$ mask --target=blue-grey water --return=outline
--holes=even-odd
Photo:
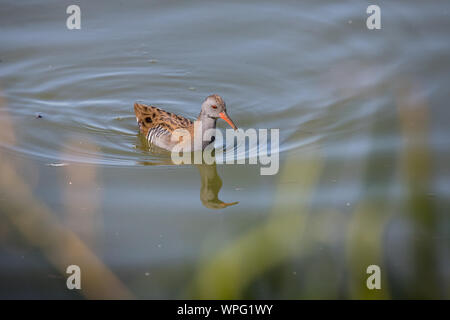
[[[378,1],[381,11],[381,30],[369,30],[366,25],[368,1],[226,1],[19,1],[1,0],[0,5],[0,298],[148,298],[353,299],[450,298],[449,142],[450,8],[448,1]],[[198,115],[203,98],[214,92],[224,97],[229,114],[240,128],[280,128],[279,173],[267,176],[260,175],[260,165],[174,166],[166,153],[152,150],[138,131],[132,105],[137,100],[192,118]],[[81,10],[81,30],[66,29],[66,7],[77,3]],[[68,265],[80,265],[82,290],[67,290]],[[368,290],[366,283],[370,264],[381,267],[381,289]]]

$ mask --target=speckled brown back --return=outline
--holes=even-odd
[[[149,106],[135,102],[134,107],[137,121],[141,132],[147,137],[150,130],[154,129],[165,130],[171,133],[177,129],[187,129],[192,132],[193,123],[192,121],[184,117],[163,110],[153,106]]]

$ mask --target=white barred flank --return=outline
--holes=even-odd
[[[159,137],[163,135],[170,135],[170,132],[165,128],[159,125],[156,126],[148,130],[147,138],[148,142],[154,144],[154,140]]]

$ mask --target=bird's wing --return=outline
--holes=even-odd
[[[169,135],[177,129],[190,129],[193,125],[192,121],[188,119],[163,110],[153,106],[149,106],[135,102],[134,106],[135,116],[141,132],[145,135],[148,140],[151,138],[163,135]]]

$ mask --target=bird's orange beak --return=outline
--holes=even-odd
[[[234,130],[237,130],[238,128],[236,126],[226,113],[227,112],[220,112],[219,114],[220,118],[221,118],[227,122]]]

